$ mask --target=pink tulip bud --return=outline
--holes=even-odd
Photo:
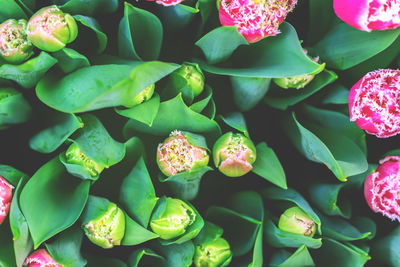
[[[391,137],[400,133],[400,70],[383,69],[368,73],[359,81],[354,85],[350,91],[349,98],[349,106],[350,120],[355,122],[359,127],[367,132],[381,138]]]
[[[7,215],[9,211],[12,198],[12,192],[13,186],[8,183],[5,179],[0,176],[0,225],[2,224]]]
[[[154,1],[158,4],[160,4],[164,6],[171,6],[176,5],[184,1],[185,0],[146,0],[149,1]]]
[[[334,6],[334,10],[337,16],[346,23],[360,30],[369,32],[373,30],[383,30],[394,29],[400,26],[400,0],[334,0],[333,4]]]
[[[266,37],[276,35],[280,33],[278,29],[279,25],[283,22],[289,12],[293,10],[293,9],[298,0],[221,0],[219,8],[219,15],[220,21],[223,26],[237,26],[238,30],[246,39],[250,43],[256,42]]]
[[[45,249],[40,249],[35,251],[30,255],[26,258],[23,265],[29,267],[63,267],[63,266],[57,263]]]
[[[380,166],[366,178],[364,185],[364,193],[367,203],[374,212],[378,212],[391,219],[400,221],[400,156],[388,156],[380,161]]]

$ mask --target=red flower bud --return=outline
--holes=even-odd
[[[23,265],[29,267],[63,267],[63,266],[57,263],[45,249],[40,249],[35,251],[30,255],[26,258]]]
[[[8,183],[5,179],[0,176],[0,226],[6,217],[9,211],[12,198],[12,192],[13,186]]]

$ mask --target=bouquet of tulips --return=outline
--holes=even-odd
[[[400,40],[400,0],[34,0],[1,0],[0,5],[0,254],[0,267],[81,267],[85,266],[124,267],[148,266],[175,267],[271,266],[275,267],[338,266],[400,266]]]

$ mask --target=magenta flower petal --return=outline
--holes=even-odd
[[[30,255],[26,258],[23,265],[29,267],[63,267],[63,266],[57,263],[45,249],[40,249],[35,251]]]
[[[371,72],[366,75],[351,88],[349,96],[349,107],[350,119],[356,123],[359,127],[367,132],[367,133],[376,135],[377,137],[384,138],[396,135],[400,133],[400,70],[383,69]]]
[[[394,29],[400,26],[400,0],[334,0],[334,10],[337,16],[346,23],[360,30],[369,32],[372,30],[381,30]]]
[[[0,225],[2,224],[7,215],[9,211],[12,198],[12,192],[13,186],[8,183],[5,179],[0,176]]]
[[[256,42],[268,36],[273,36],[279,33],[278,27],[284,20],[289,12],[293,10],[293,9],[298,0],[222,0],[220,4],[219,15],[220,21],[223,26],[237,26],[238,30],[246,39],[250,43]]]
[[[176,5],[184,1],[185,0],[146,0],[149,1],[154,1],[158,4],[160,4],[164,6],[171,6]]]
[[[374,212],[378,212],[391,219],[400,221],[400,156],[388,156],[380,161],[380,166],[366,178],[364,185],[364,193],[367,203]]]

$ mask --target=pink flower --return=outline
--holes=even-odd
[[[293,9],[298,0],[222,0],[220,4],[219,15],[220,21],[223,26],[237,26],[238,30],[246,39],[250,43],[256,42],[268,36],[273,36],[279,33],[278,27],[284,20],[289,12],[293,10]]]
[[[40,249],[35,251],[30,255],[26,258],[23,265],[29,267],[63,267],[63,266],[57,263],[45,249]]]
[[[354,85],[350,91],[349,98],[349,105],[350,119],[355,122],[360,128],[365,130],[367,133],[376,135],[377,137],[384,138],[396,135],[400,132],[400,70],[383,69],[368,73],[359,81]]]
[[[391,219],[400,221],[400,156],[388,156],[380,161],[380,166],[366,178],[364,186],[364,193],[367,203],[374,212],[378,212]]]
[[[346,23],[360,30],[369,32],[372,30],[381,30],[394,29],[400,26],[400,0],[334,0],[334,10],[337,16]]]
[[[185,0],[146,0],[149,1],[154,1],[158,4],[160,4],[164,6],[171,6],[176,5],[184,1]]]
[[[13,186],[8,183],[5,179],[0,176],[0,225],[2,224],[7,215],[9,211],[12,198],[12,192]]]

